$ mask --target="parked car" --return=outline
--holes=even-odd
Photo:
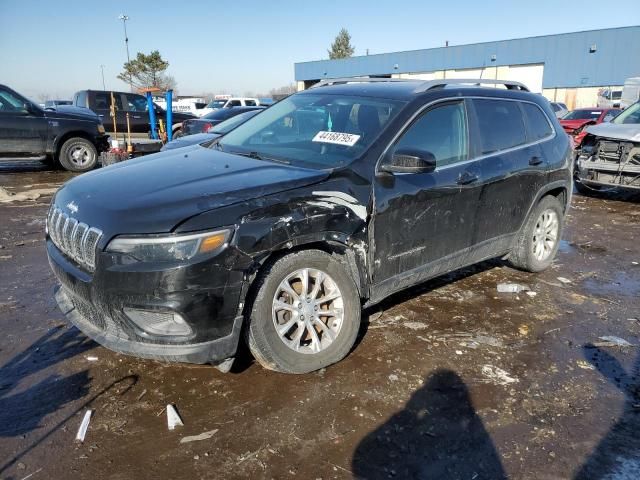
[[[238,107],[227,109],[222,109],[216,110],[200,118],[185,120],[182,124],[180,135],[184,135],[185,136],[197,133],[204,133],[212,127],[228,119],[245,112],[257,110],[264,110],[264,107],[253,106],[255,107]]]
[[[44,104],[44,108],[47,109],[54,109],[58,106],[64,105],[65,106],[73,105],[73,102],[70,100],[46,100]]]
[[[238,97],[230,97],[228,98],[219,98],[212,101],[204,108],[199,111],[199,116],[204,116],[218,109],[226,108],[247,107],[253,107],[261,105],[260,100],[256,98]]]
[[[633,191],[640,191],[640,102],[637,102],[620,113],[610,122],[588,127],[577,159],[575,171],[575,185],[578,192],[588,195],[603,188],[615,188]]]
[[[243,334],[257,361],[268,369],[291,373],[307,373],[341,360],[352,348],[359,330],[362,307],[376,304],[391,294],[447,272],[494,257],[507,257],[514,266],[533,273],[549,267],[557,251],[572,190],[572,149],[547,100],[515,82],[504,82],[509,89],[477,87],[454,80],[419,81],[357,80],[325,82],[284,99],[228,133],[210,147],[174,150],[110,166],[68,181],[53,198],[47,221],[46,247],[52,269],[62,285],[54,296],[70,322],[101,344],[119,352],[161,360],[218,364],[223,371],[230,367]],[[496,84],[496,80],[477,80],[483,84]]]
[[[215,140],[222,136],[254,116],[259,113],[263,109],[253,109],[234,116],[211,127],[204,133],[197,133],[179,137],[165,144],[160,150],[163,151],[195,145],[208,146]]]
[[[640,77],[636,77],[632,78],[629,78],[625,81],[622,92],[620,102],[620,107],[624,109],[637,102],[640,101]]]
[[[108,137],[98,116],[90,111],[67,107],[65,112],[61,106],[57,111],[45,110],[7,86],[0,85],[0,157],[11,158],[37,158],[48,163],[61,166],[70,171],[81,172],[94,168],[97,164],[99,153],[109,148]]]
[[[586,129],[588,126],[610,121],[621,111],[618,109],[607,109],[592,107],[573,110],[560,119],[560,123],[567,134],[573,137],[574,145],[576,149],[580,146],[586,134]]]
[[[116,110],[116,127],[118,132],[127,132],[126,114],[129,113],[129,122],[132,133],[149,133],[151,129],[146,96],[128,92],[119,92],[88,90],[81,90],[74,95],[74,105],[79,107],[88,108],[96,113],[102,120],[109,131],[113,130],[113,119],[110,112],[111,100],[111,94],[113,92]],[[185,120],[197,118],[194,114],[182,112],[173,112],[173,135],[180,134],[181,124]],[[156,119],[161,119],[166,123],[166,110],[154,104]]]
[[[568,113],[568,109],[565,104],[557,102],[551,102],[551,107],[553,110],[557,118],[562,118]]]
[[[620,108],[620,106],[622,91],[620,90],[613,90],[607,88],[599,92],[597,104],[599,108]]]

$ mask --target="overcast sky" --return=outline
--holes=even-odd
[[[106,89],[126,89],[126,85],[116,79],[126,58],[122,21],[117,18],[123,12],[131,18],[127,23],[131,56],[156,49],[170,62],[168,73],[177,79],[179,94],[266,92],[294,81],[293,63],[328,58],[327,49],[342,26],[350,31],[357,55],[405,50],[442,46],[447,39],[451,45],[640,24],[639,0],[618,0],[610,5],[601,1],[562,2],[542,0],[524,2],[461,0],[449,2],[418,0],[285,1],[275,0],[143,1],[105,0],[0,0],[0,81],[37,101],[41,95],[58,98],[70,98],[75,91],[88,88],[102,89],[100,64],[104,64]]]

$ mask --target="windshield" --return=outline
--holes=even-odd
[[[612,120],[611,123],[618,124],[640,124],[640,102],[637,102],[621,112],[621,113]]]
[[[207,106],[207,108],[222,108],[226,104],[227,100],[212,100]]]
[[[612,93],[612,99],[617,100],[621,99],[622,93],[622,91],[615,91],[613,92]]]
[[[265,110],[262,114],[238,127],[224,137],[217,147],[232,153],[249,154],[256,157],[278,160],[310,168],[332,168],[348,164],[365,151],[378,136],[388,122],[397,114],[404,103],[392,100],[364,97],[305,93],[291,96]]]
[[[591,120],[597,120],[602,113],[602,111],[590,110],[575,110],[570,112],[563,117],[564,120],[576,120],[580,119]]]
[[[262,110],[253,110],[237,115],[214,126],[209,129],[209,133],[223,134],[227,133],[239,125],[243,123],[261,111]]]

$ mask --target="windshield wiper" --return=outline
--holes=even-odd
[[[232,151],[227,153],[229,153],[238,155],[258,160],[263,160],[272,161],[278,163],[289,165],[291,163],[288,161],[283,159],[279,159],[271,157],[264,156],[255,151],[245,152],[236,151]]]

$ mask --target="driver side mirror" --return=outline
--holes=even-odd
[[[429,173],[434,171],[436,167],[436,159],[433,153],[424,150],[401,148],[391,154],[391,160],[382,164],[380,170],[389,173]]]

